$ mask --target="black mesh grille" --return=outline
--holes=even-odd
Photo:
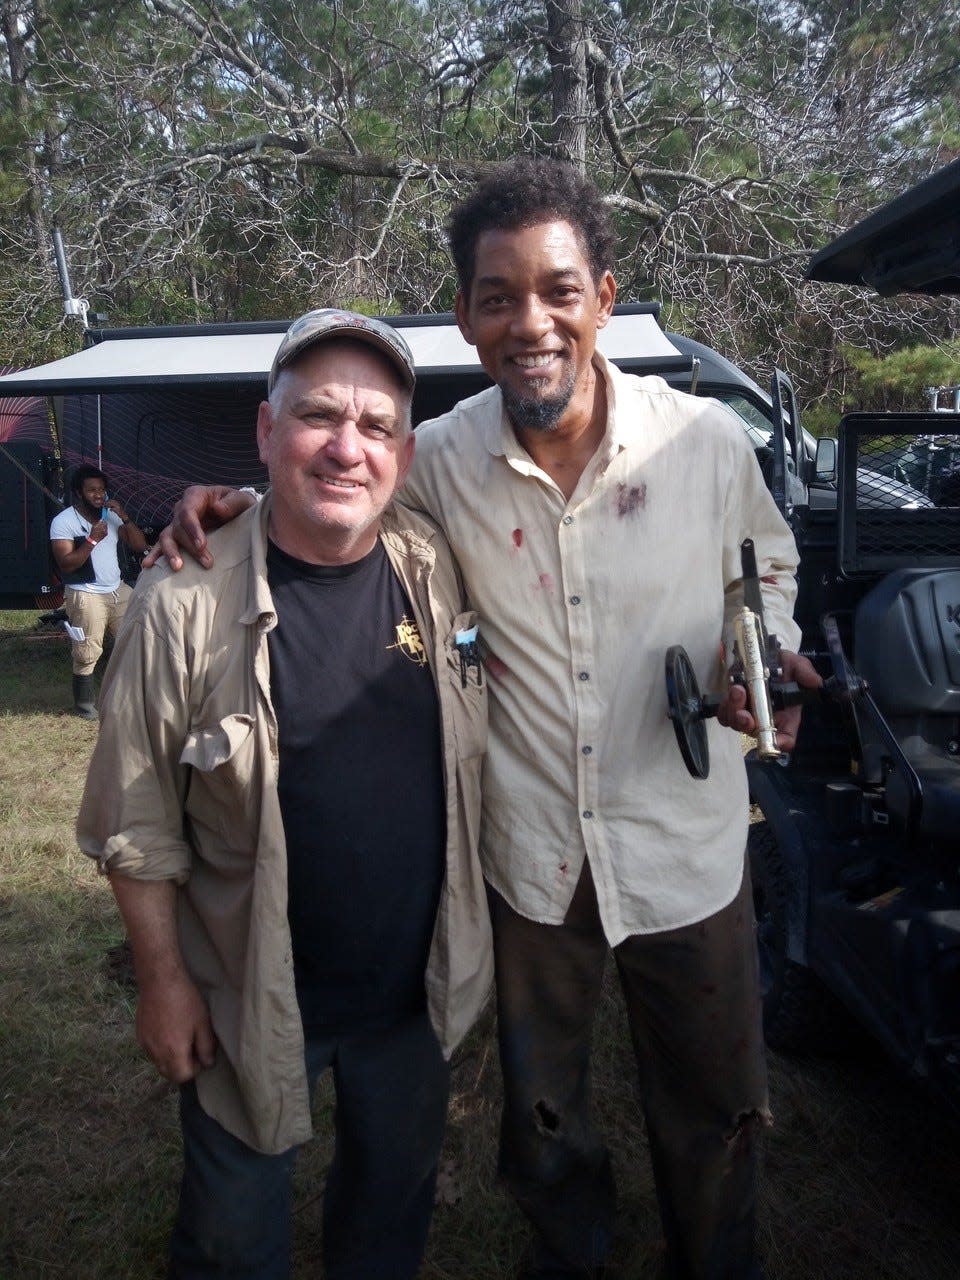
[[[889,415],[849,415],[841,424],[840,449],[840,519],[841,565],[844,572],[853,574],[904,567],[960,566],[960,416],[953,414]]]

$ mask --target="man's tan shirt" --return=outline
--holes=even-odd
[[[265,573],[269,499],[211,537],[215,565],[209,572],[190,562],[176,576],[161,568],[141,576],[102,688],[100,730],[76,827],[81,848],[109,872],[148,880],[177,880],[181,947],[187,967],[209,1007],[218,1044],[217,1063],[196,1078],[203,1108],[234,1135],[261,1151],[280,1152],[312,1135],[302,1027],[295,993],[287,903],[286,849],[277,789],[277,723],[270,697],[268,633],[277,623]],[[444,540],[429,522],[410,513],[387,511],[380,537],[410,600],[438,690],[443,748],[447,830],[446,871],[426,975],[427,1008],[447,1056],[470,1026],[491,985],[492,961],[485,893],[477,854],[481,757],[486,741],[486,686],[462,678],[455,632],[476,622],[475,614],[462,612],[461,586]]]

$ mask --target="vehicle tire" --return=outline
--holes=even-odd
[[[810,970],[789,960],[786,953],[787,933],[787,880],[782,855],[773,830],[765,820],[749,826],[748,851],[757,929],[764,1037],[770,1048],[793,1053],[815,1053],[834,1052],[847,1041],[851,1021],[842,1006]]]

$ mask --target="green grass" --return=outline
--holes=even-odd
[[[71,716],[69,644],[33,632],[35,614],[0,614],[0,1280],[160,1280],[176,1192],[179,1162],[175,1093],[142,1057],[133,1039],[134,995],[115,980],[107,954],[123,936],[108,887],[74,845],[72,827],[96,726]],[[771,1060],[772,1105],[777,1123],[768,1138],[759,1235],[768,1280],[953,1280],[960,1269],[960,1224],[954,1208],[960,1176],[960,1138],[939,1113],[893,1072],[877,1052],[846,1062]],[[490,1011],[457,1054],[444,1161],[451,1201],[438,1205],[423,1272],[424,1280],[497,1280],[513,1275],[526,1244],[527,1232],[495,1181],[499,1078]],[[615,1258],[621,1280],[654,1280],[661,1261],[657,1215],[621,1001],[611,981],[602,1000],[596,1031],[594,1096],[599,1122],[609,1138],[620,1190],[620,1227]],[[322,1177],[331,1153],[332,1090],[322,1083],[316,1102],[317,1139],[304,1150],[296,1174],[294,1280],[318,1275]]]

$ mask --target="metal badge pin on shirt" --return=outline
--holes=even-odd
[[[482,683],[482,662],[477,641],[478,631],[478,625],[469,629],[456,631],[455,644],[458,651],[460,662],[461,686],[467,688],[469,669],[476,668],[476,677],[478,688]]]

